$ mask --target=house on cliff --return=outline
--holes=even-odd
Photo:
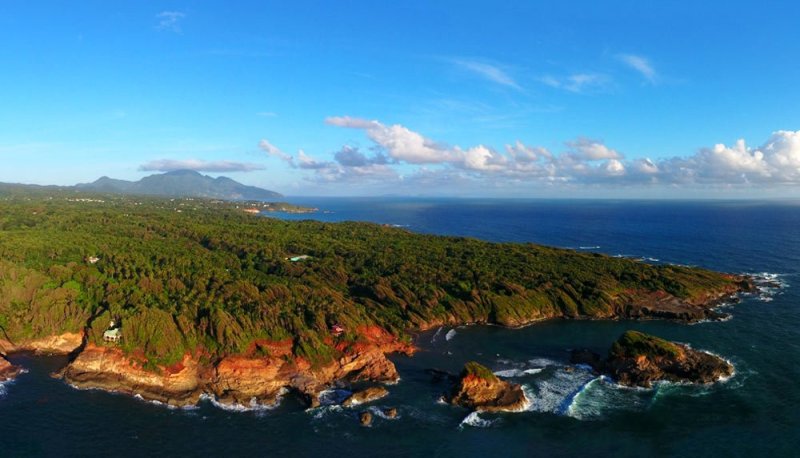
[[[111,320],[108,328],[103,334],[103,341],[111,343],[117,343],[122,339],[121,327],[119,323],[115,320]]]

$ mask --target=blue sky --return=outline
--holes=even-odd
[[[130,179],[177,168],[189,168],[294,195],[363,195],[382,194],[537,197],[800,196],[800,4],[793,2],[490,1],[184,2],[129,1],[29,2],[6,0],[0,11],[0,181],[51,184],[87,183],[102,175]]]

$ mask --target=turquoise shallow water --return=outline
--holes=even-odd
[[[0,456],[339,456],[343,454],[393,456],[592,456],[603,455],[626,456],[796,456],[800,441],[800,391],[795,387],[800,375],[800,206],[792,202],[773,203],[573,202],[474,200],[330,199],[296,199],[333,212],[313,215],[326,220],[365,220],[405,226],[414,231],[473,236],[492,240],[533,242],[693,265],[728,271],[771,273],[788,285],[776,294],[750,297],[730,309],[730,321],[685,325],[668,322],[585,322],[551,321],[516,330],[485,326],[446,328],[425,333],[416,338],[422,350],[412,358],[393,356],[402,378],[376,406],[397,406],[401,418],[392,421],[378,416],[372,428],[358,427],[357,412],[329,406],[307,412],[291,397],[274,410],[235,412],[221,410],[207,402],[192,410],[173,410],[125,396],[95,391],[78,391],[47,375],[64,363],[64,358],[13,357],[29,371],[0,389]],[[719,354],[734,362],[737,372],[731,380],[708,387],[662,385],[650,390],[622,389],[567,363],[569,348],[588,347],[601,353],[625,329],[639,329]],[[465,410],[436,402],[447,386],[434,382],[425,369],[434,368],[455,371],[472,358],[523,385],[534,401],[524,413],[470,416]]]

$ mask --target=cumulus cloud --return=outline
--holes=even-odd
[[[177,33],[181,33],[181,23],[187,14],[179,11],[164,11],[159,13],[155,16],[157,21],[156,28],[163,31],[169,31]]]
[[[657,79],[657,75],[656,71],[648,59],[642,56],[630,54],[621,54],[617,56],[620,61],[643,76],[648,82],[655,83]]]
[[[201,172],[249,172],[264,169],[264,167],[258,164],[229,161],[208,161],[192,159],[182,160],[161,159],[151,161],[139,166],[139,171],[154,171],[167,172],[179,170],[191,170]]]
[[[617,151],[609,148],[600,141],[588,139],[589,138],[579,138],[576,140],[567,142],[566,144],[570,149],[569,153],[580,159],[592,161],[606,159],[618,159],[622,157]]]
[[[341,117],[330,117],[326,119],[326,123],[334,126],[364,130],[369,139],[385,150],[389,157],[396,160],[414,164],[437,163],[448,162],[454,159],[453,151],[401,125],[386,126],[377,121],[345,116]]]
[[[581,137],[565,142],[562,152],[555,153],[542,146],[533,146],[518,140],[498,150],[483,144],[462,148],[435,141],[402,125],[386,125],[378,121],[343,116],[326,118],[326,124],[340,127],[361,130],[372,143],[368,155],[358,148],[346,145],[332,154],[333,160],[329,161],[315,159],[301,151],[295,156],[285,154],[265,141],[259,146],[270,154],[288,162],[292,167],[314,171],[314,179],[323,182],[379,182],[387,185],[401,183],[407,187],[429,185],[439,179],[439,184],[472,182],[491,183],[495,185],[524,182],[545,184],[606,185],[719,186],[800,184],[800,131],[776,131],[761,147],[751,148],[742,139],[731,145],[719,144],[701,149],[690,155],[661,159],[639,158],[627,159],[623,153],[599,140]]]
[[[500,85],[520,90],[521,88],[515,80],[502,69],[498,66],[486,63],[481,61],[469,59],[449,59],[454,65],[481,78]]]

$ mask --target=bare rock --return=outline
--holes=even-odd
[[[387,396],[389,393],[386,388],[379,386],[374,386],[354,393],[343,401],[342,405],[346,407],[350,407],[361,404],[368,403]]]
[[[361,412],[359,419],[362,426],[371,426],[371,425],[373,418],[371,413],[367,411],[363,411],[365,412]]]

